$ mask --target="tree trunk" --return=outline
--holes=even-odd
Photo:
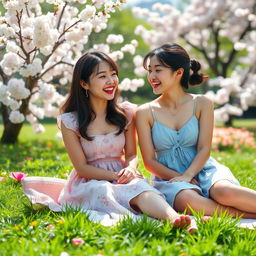
[[[229,118],[224,124],[225,127],[231,127],[233,125],[233,121],[234,117],[231,115],[229,115]]]
[[[14,124],[14,123],[9,122],[5,125],[4,126],[4,130],[1,139],[1,143],[8,144],[13,144],[17,142],[18,141],[18,137],[22,127],[23,123]]]

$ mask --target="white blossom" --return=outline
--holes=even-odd
[[[123,43],[124,39],[122,35],[120,33],[119,35],[109,34],[106,40],[106,41],[108,44],[112,44]]]
[[[25,99],[30,95],[30,91],[26,88],[25,89],[25,84],[23,80],[21,79],[11,78],[13,79],[10,79],[7,85],[9,91],[12,97],[18,100]]]
[[[40,73],[42,69],[42,63],[41,59],[37,58],[35,58],[33,62],[33,63],[26,65],[25,66],[25,67],[20,69],[20,74],[25,77],[34,76]]]
[[[16,124],[18,123],[22,123],[25,119],[24,115],[18,111],[16,110],[13,111],[12,110],[9,116],[9,118],[11,122]]]
[[[86,7],[82,10],[80,14],[80,18],[82,21],[86,21],[92,18],[92,16],[93,18],[96,12],[96,8],[95,7],[90,5],[86,5]]]
[[[7,52],[4,56],[2,62],[1,60],[0,64],[3,69],[5,73],[10,74],[18,70],[22,63],[20,57],[16,54],[12,52]]]

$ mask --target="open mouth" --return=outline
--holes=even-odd
[[[108,94],[113,94],[115,90],[115,87],[113,86],[109,86],[111,87],[107,87],[102,90]]]
[[[155,88],[159,87],[161,83],[157,83],[155,82],[150,84],[153,86],[151,87]]]

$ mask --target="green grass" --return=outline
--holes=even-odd
[[[0,182],[0,255],[48,255],[60,255],[63,251],[71,255],[85,255],[132,256],[137,255],[168,256],[172,255],[176,256],[203,255],[207,256],[214,255],[256,255],[256,234],[255,230],[242,229],[235,226],[236,223],[225,216],[221,218],[213,217],[208,223],[202,223],[199,217],[197,234],[189,235],[185,230],[174,230],[170,224],[157,221],[151,221],[145,218],[134,223],[131,219],[127,219],[115,226],[106,227],[90,222],[85,214],[78,211],[68,211],[64,213],[54,213],[47,209],[36,211],[32,209],[28,200],[22,192],[21,184],[9,178]],[[0,145],[0,172],[7,172],[7,176],[12,171],[18,171],[25,172],[30,176],[34,175],[62,177],[72,169],[71,165],[62,142],[55,139],[56,125],[49,123],[46,127],[47,132],[38,136],[33,134],[30,126],[26,126],[21,130],[20,143],[13,145]],[[256,190],[256,181],[255,152],[248,148],[244,148],[240,153],[235,151],[213,152],[213,156],[231,169],[242,184]],[[82,237],[85,243],[78,246],[72,245],[71,240],[76,237]],[[48,224],[55,225],[54,229],[47,229]],[[144,174],[148,175],[141,163],[140,165]]]
[[[233,127],[238,127],[255,128],[256,126],[256,119],[234,119],[233,123]],[[217,122],[217,126],[222,126],[225,124],[222,122]]]

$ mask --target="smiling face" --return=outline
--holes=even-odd
[[[148,71],[148,80],[151,85],[153,89],[153,93],[157,95],[160,94],[164,93],[166,90],[170,90],[173,85],[177,83],[177,79],[179,74],[177,71],[172,71],[171,68],[165,66],[160,62],[156,56],[152,56],[149,60]]]
[[[95,97],[107,100],[111,100],[114,98],[118,85],[119,82],[116,70],[113,69],[110,64],[105,61],[101,61],[94,71],[91,75],[89,79],[88,83],[83,82],[82,85],[86,90],[87,88],[90,97]]]

